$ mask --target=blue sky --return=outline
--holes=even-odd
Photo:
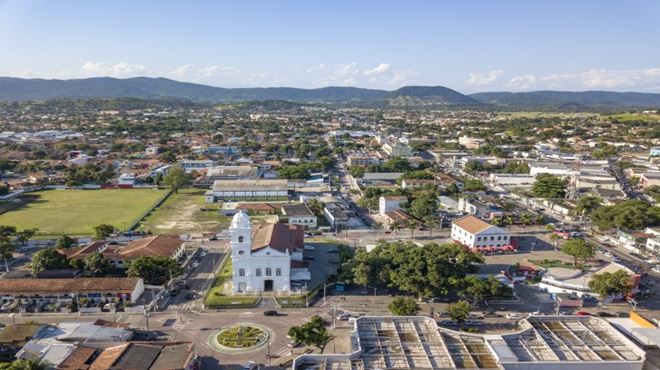
[[[154,1],[122,0],[66,1],[0,0],[0,76],[57,78],[158,76],[225,87],[264,86],[316,87],[334,85],[392,89],[405,85],[443,85],[465,92],[503,90],[515,91],[545,89],[579,90],[660,91],[660,1],[520,0],[450,1],[285,1]]]

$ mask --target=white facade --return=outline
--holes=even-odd
[[[291,256],[288,251],[282,252],[269,247],[252,252],[252,229],[250,220],[248,215],[242,211],[234,215],[229,229],[232,265],[232,292],[237,293],[257,293],[266,291],[283,292],[290,292]]]
[[[490,225],[474,216],[467,216],[452,223],[451,238],[460,243],[471,248],[484,247],[503,247],[510,244],[510,236],[508,231],[496,226]],[[463,227],[461,221],[470,218],[468,223],[469,227]]]
[[[407,197],[399,196],[381,196],[379,199],[379,213],[382,217],[386,212],[388,212],[396,210],[401,209],[401,202],[405,201]]]

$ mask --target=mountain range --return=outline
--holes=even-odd
[[[64,80],[36,79],[27,79],[8,77],[0,77],[0,101],[13,101],[65,99],[120,98],[133,98],[154,99],[167,98],[184,99],[197,102],[215,103],[249,101],[281,100],[302,103],[340,103],[367,104],[391,106],[407,106],[486,107],[510,109],[533,109],[556,108],[561,109],[600,108],[660,107],[660,94],[648,93],[598,91],[570,92],[561,91],[505,92],[486,92],[467,95],[442,86],[407,86],[391,91],[350,87],[328,87],[313,89],[282,87],[258,88],[226,88],[176,81],[164,78],[139,77],[124,79],[105,77]]]

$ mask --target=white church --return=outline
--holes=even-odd
[[[307,261],[303,261],[304,232],[302,227],[279,223],[266,224],[252,227],[249,216],[242,211],[234,215],[229,229],[232,265],[233,269],[232,284],[233,293],[291,292],[291,280],[303,281],[311,279]]]

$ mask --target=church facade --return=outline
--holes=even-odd
[[[278,223],[269,224],[253,227],[247,214],[242,211],[234,215],[229,229],[232,265],[232,293],[291,292],[291,278],[296,276],[304,278],[309,276],[309,272],[302,258],[302,252],[304,244],[304,233],[301,227]]]

